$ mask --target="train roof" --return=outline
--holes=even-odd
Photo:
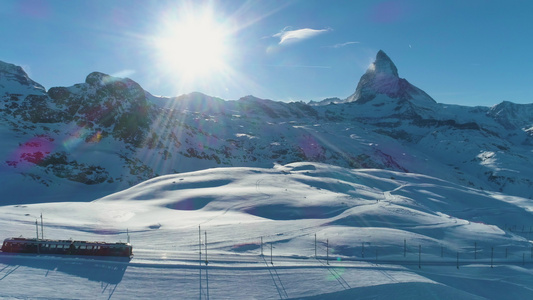
[[[12,238],[8,238],[4,240],[4,242],[8,241],[17,242],[33,242],[44,243],[73,244],[81,244],[104,245],[110,245],[108,246],[117,245],[121,245],[119,246],[126,245],[130,245],[129,243],[119,242],[114,242],[108,243],[110,242],[96,241],[88,241],[66,240],[62,240],[44,239],[28,238],[18,237],[14,237]]]

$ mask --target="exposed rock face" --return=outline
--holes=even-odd
[[[68,112],[67,122],[76,122],[79,126],[91,128],[95,132],[102,132],[106,135],[111,134],[119,140],[124,141],[137,147],[141,145],[143,141],[150,122],[149,113],[150,108],[146,99],[145,91],[135,82],[129,79],[116,78],[99,72],[93,72],[87,76],[85,84],[79,84],[70,88],[59,87],[50,89],[48,94],[57,107],[64,111]]]

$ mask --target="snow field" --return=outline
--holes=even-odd
[[[128,189],[88,203],[72,202],[21,205],[0,207],[0,225],[2,237],[35,236],[35,221],[43,213],[45,238],[108,241],[126,241],[129,232],[136,256],[129,262],[110,260],[92,260],[81,257],[60,257],[0,255],[0,296],[6,298],[117,299],[136,298],[267,299],[312,298],[323,299],[384,298],[409,299],[416,297],[440,299],[454,297],[461,299],[504,299],[509,295],[528,299],[533,293],[531,233],[520,228],[532,222],[531,200],[470,189],[427,176],[378,170],[352,170],[320,164],[296,163],[269,169],[239,168],[216,169],[158,177]],[[205,265],[206,246],[209,265]]]

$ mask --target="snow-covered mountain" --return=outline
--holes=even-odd
[[[531,298],[533,250],[531,246],[533,199],[532,184],[533,106],[504,102],[491,108],[440,104],[398,75],[396,65],[380,50],[375,62],[363,76],[353,96],[344,100],[330,99],[317,103],[283,103],[249,96],[229,101],[195,93],[173,98],[154,97],[133,81],[96,72],[89,74],[85,82],[69,87],[44,88],[30,79],[20,67],[0,62],[0,174],[1,186],[0,225],[3,237],[35,236],[38,215],[44,215],[45,230],[40,232],[45,238],[108,241],[125,240],[130,233],[135,255],[131,261],[89,259],[85,257],[0,254],[0,298],[46,298],[129,299],[133,298],[300,299],[414,299],[476,299]]]
[[[0,132],[2,144],[0,148],[0,178],[3,182],[3,203],[91,200],[131,186],[159,175],[178,173],[216,167],[267,167],[301,161],[319,162],[349,168],[373,168],[430,175],[469,187],[498,191],[512,195],[533,198],[533,171],[530,167],[533,159],[533,105],[504,102],[491,108],[439,104],[424,92],[399,76],[397,67],[384,52],[379,51],[375,61],[361,78],[354,94],[345,100],[332,99],[318,103],[284,103],[247,96],[237,100],[224,100],[197,93],[171,98],[153,96],[134,81],[95,72],[88,75],[85,82],[69,87],[53,87],[47,91],[29,78],[20,67],[0,62]],[[73,191],[77,191],[75,200],[71,198]]]

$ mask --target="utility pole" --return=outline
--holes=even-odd
[[[39,236],[38,223],[37,218],[35,222],[36,228],[36,234],[37,240],[39,240]]]
[[[205,244],[205,265],[208,265],[207,250],[207,233],[205,230],[204,234],[205,232],[205,242],[204,240]]]
[[[200,267],[201,265],[202,257],[201,259],[202,254],[201,249],[202,251],[201,244],[201,228],[199,224],[199,232],[198,230],[199,234],[199,257]]]
[[[37,242],[39,239],[38,224],[37,218],[35,222],[36,226],[36,228]],[[39,243],[37,246],[37,251],[39,255],[40,253],[40,249],[41,245]]]
[[[41,239],[44,239],[44,232],[43,219],[42,212],[40,216],[41,220]]]
[[[272,243],[270,244],[271,248],[271,257],[270,255],[271,259],[271,263],[273,266],[273,257],[272,259],[273,253],[273,249],[272,251],[273,247],[273,244]]]

